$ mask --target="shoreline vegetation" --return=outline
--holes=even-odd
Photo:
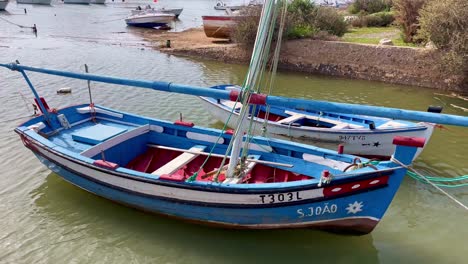
[[[464,94],[468,93],[468,19],[459,19],[468,17],[468,7],[465,0],[449,0],[443,3],[437,0],[355,0],[350,6],[337,8],[319,6],[308,0],[293,0],[287,7],[283,21],[278,15],[277,22],[284,26],[282,47],[279,65],[280,69],[337,76],[348,78],[371,80],[454,91]],[[179,32],[167,32],[161,33],[145,32],[143,36],[164,52],[176,55],[191,56],[233,63],[248,63],[257,29],[261,8],[256,6],[241,9],[234,24],[229,26],[230,39],[216,39],[206,37],[202,29],[197,28]],[[275,30],[278,35],[278,26]]]

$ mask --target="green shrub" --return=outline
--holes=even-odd
[[[390,25],[395,19],[392,13],[390,12],[379,12],[367,16],[367,26],[372,27],[384,27]]]
[[[402,30],[402,38],[405,42],[409,42],[414,43],[418,41],[415,37],[419,28],[418,18],[420,10],[423,6],[427,0],[394,0],[395,18],[397,22],[400,26]]]
[[[431,0],[421,9],[419,19],[420,29],[417,36],[418,40],[425,42],[431,41],[435,46],[445,52],[443,68],[447,71],[465,76],[462,87],[467,94],[468,92],[468,2],[465,0],[447,0],[443,1]]]
[[[383,11],[389,11],[392,6],[392,0],[356,0],[354,3],[349,6],[348,11],[352,14],[358,14],[358,13],[363,11],[369,14],[375,13]]]
[[[337,12],[336,8],[326,7],[318,7],[314,12],[314,24],[313,22],[314,27],[322,31],[326,31],[330,34],[335,35],[341,37],[346,33],[347,29],[347,24],[344,19],[343,15]]]
[[[296,25],[292,27],[286,32],[287,39],[296,39],[313,37],[318,31],[318,30],[310,25]]]
[[[357,18],[351,21],[351,25],[354,27],[384,27],[390,25],[395,19],[392,12],[380,12],[379,13],[375,13],[370,15],[360,16]]]

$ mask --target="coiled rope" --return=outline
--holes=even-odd
[[[425,176],[421,174],[414,169],[404,164],[392,156],[391,159],[392,162],[396,163],[405,168],[409,171],[415,174],[422,179],[439,191],[466,210],[468,211],[468,206],[465,205],[454,197],[449,194],[438,186],[432,182]]]

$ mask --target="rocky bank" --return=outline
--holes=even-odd
[[[444,73],[438,65],[441,57],[441,53],[433,49],[360,44],[331,41],[325,41],[306,39],[288,41],[283,44],[280,59],[280,68],[296,71],[329,75],[350,78],[380,81],[391,83],[425,87],[462,92],[459,86],[463,76],[452,75]],[[247,63],[250,58],[251,51],[230,42],[206,37],[202,29],[190,29],[182,32],[145,33],[144,37],[153,43],[156,48],[163,52],[176,55],[199,57],[232,63]],[[170,39],[170,47],[165,46]]]

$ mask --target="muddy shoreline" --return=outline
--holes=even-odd
[[[343,77],[347,78],[380,81],[390,83],[417,86],[442,90],[461,92],[460,84],[462,76],[452,75],[444,73],[438,65],[441,55],[438,51],[422,48],[417,48],[373,45],[349,43],[333,41],[325,41],[306,39],[289,41],[283,44],[280,59],[279,68],[293,71]],[[180,56],[186,56],[214,60],[229,63],[246,64],[250,61],[251,50],[239,46],[226,40],[209,38],[205,36],[202,28],[195,28],[180,32],[146,32],[142,34],[146,40],[152,43],[154,48],[165,53]]]

